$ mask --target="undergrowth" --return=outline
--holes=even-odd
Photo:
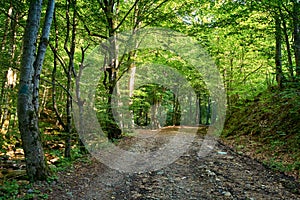
[[[287,173],[299,177],[300,173],[300,153],[299,149],[300,139],[300,87],[293,87],[280,90],[272,88],[260,94],[251,101],[245,101],[234,106],[228,114],[224,130],[222,134],[224,140],[234,146],[237,150],[251,155],[264,163],[274,170]]]
[[[25,171],[25,167],[24,153],[21,151],[17,157],[14,153],[21,145],[20,134],[17,130],[13,130],[14,137],[7,138],[2,138],[3,143],[2,147],[3,155],[0,156],[0,165],[1,163],[0,172],[0,200],[4,200],[9,199],[9,200],[38,199],[48,199],[48,195],[44,193],[40,190],[34,189],[36,183],[33,184],[28,181]],[[75,162],[88,162],[89,160],[78,144],[78,140],[77,136],[73,136],[72,139],[71,158],[64,158],[64,139],[63,134],[54,128],[48,128],[53,126],[49,121],[40,121],[40,130],[42,134],[42,138],[44,149],[46,159],[52,175],[48,177],[47,181],[41,182],[43,186],[51,188],[51,184],[57,181],[57,173],[67,170],[70,170]],[[25,175],[19,176],[15,176],[16,173],[24,170]],[[10,131],[7,135],[13,135]]]

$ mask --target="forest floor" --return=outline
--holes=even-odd
[[[110,168],[100,162],[96,158],[89,157],[87,162],[77,162],[70,168],[66,171],[62,171],[58,173],[58,179],[48,185],[44,183],[36,183],[33,189],[38,190],[48,195],[48,199],[66,200],[67,199],[89,200],[94,199],[104,200],[115,199],[119,200],[128,199],[154,199],[168,199],[176,200],[193,199],[197,200],[202,199],[241,199],[250,200],[267,199],[278,200],[286,199],[295,200],[300,199],[300,186],[298,181],[291,177],[283,174],[273,172],[257,161],[245,155],[236,152],[231,148],[218,140],[215,146],[208,156],[201,158],[198,156],[198,152],[204,139],[206,128],[202,127],[187,151],[179,159],[165,167],[155,171],[140,173],[122,173],[116,170]],[[118,145],[125,149],[133,148],[137,138],[133,137],[120,142]],[[157,142],[162,140],[152,140],[146,139],[143,148],[150,149],[154,146],[159,145]],[[171,136],[167,130],[160,133],[159,137],[164,138]]]

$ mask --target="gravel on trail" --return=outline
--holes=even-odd
[[[68,171],[58,173],[58,180],[51,183],[51,189],[44,189],[50,199],[57,200],[67,199],[74,200],[109,200],[113,199],[120,200],[173,200],[226,199],[249,200],[284,200],[282,199],[295,200],[300,199],[300,190],[299,183],[294,178],[278,173],[273,172],[260,163],[247,156],[239,154],[234,151],[229,147],[218,141],[212,151],[206,157],[200,158],[198,152],[203,141],[203,134],[197,134],[197,135],[187,151],[177,160],[166,167],[158,170],[140,173],[122,173],[106,166],[94,158],[90,158],[90,162],[78,162]],[[145,149],[158,145],[157,142],[163,141],[162,139],[156,140],[151,140],[147,139],[147,142],[137,144],[143,144]],[[135,149],[137,143],[132,139],[131,143],[127,141],[123,146],[128,149]],[[162,134],[161,137],[167,137]]]

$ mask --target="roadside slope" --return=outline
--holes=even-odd
[[[280,171],[298,178],[300,174],[300,151],[299,147],[300,143],[300,88],[290,88],[281,91],[277,90],[268,91],[258,96],[251,101],[244,102],[240,105],[236,105],[227,116],[226,123],[222,138],[225,143],[233,147],[237,152],[244,153],[262,162],[276,171]]]

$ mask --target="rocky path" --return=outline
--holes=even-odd
[[[122,173],[107,167],[96,160],[92,158],[90,163],[77,163],[70,171],[59,174],[59,178],[57,182],[52,183],[52,189],[48,191],[49,199],[68,199],[89,200],[93,199],[106,200],[114,199],[121,200],[125,199],[154,200],[176,200],[223,199],[256,200],[261,199],[280,200],[284,199],[295,200],[300,199],[300,189],[299,184],[293,178],[272,172],[259,163],[247,157],[237,154],[224,144],[218,142],[213,150],[207,157],[199,158],[197,153],[203,140],[202,136],[198,135],[187,152],[176,161],[166,167],[156,171],[141,173]],[[148,141],[148,145],[154,145],[154,144]]]

